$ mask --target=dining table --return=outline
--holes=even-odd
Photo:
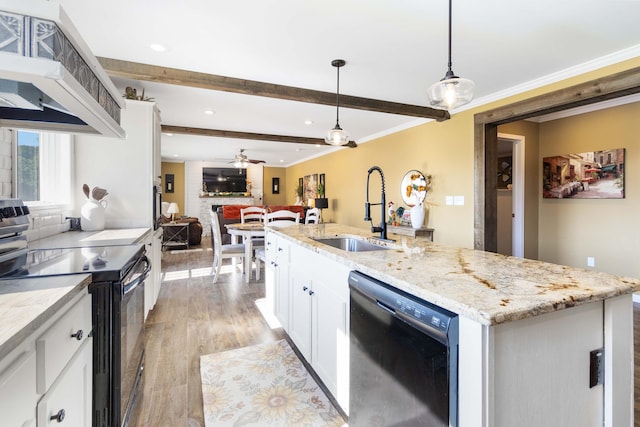
[[[253,256],[253,238],[265,236],[264,222],[246,222],[244,223],[234,223],[225,225],[228,233],[231,237],[231,244],[238,244],[238,237],[242,237],[243,242],[245,246],[245,253],[244,270],[245,282],[248,283],[251,275],[251,268]]]

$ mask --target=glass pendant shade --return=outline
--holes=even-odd
[[[234,162],[234,167],[239,168],[247,168],[249,164],[249,162],[244,160],[238,160]]]
[[[452,70],[452,0],[449,0],[449,21],[448,44],[448,69],[443,78],[429,87],[428,92],[428,96],[430,101],[430,105],[436,108],[450,110],[468,103],[472,100],[475,86],[474,81],[456,76]]]
[[[325,142],[330,145],[337,146],[347,145],[349,142],[349,134],[342,129],[339,124],[339,78],[340,74],[339,73],[340,68],[344,66],[347,63],[341,59],[337,59],[332,61],[332,66],[336,67],[337,73],[336,107],[336,124],[334,128],[328,131],[325,138]]]
[[[468,79],[459,77],[452,75],[447,74],[443,79],[435,83],[429,88],[428,93],[431,106],[443,109],[454,109],[471,101],[473,97],[473,93],[475,86],[474,82]]]
[[[326,143],[335,146],[346,145],[349,141],[349,134],[340,127],[338,123],[336,123],[336,126],[332,129],[328,131],[325,140]]]

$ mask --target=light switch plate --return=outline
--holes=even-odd
[[[464,196],[454,196],[453,199],[453,204],[456,206],[464,206]]]
[[[446,196],[445,199],[445,204],[449,206],[453,205],[453,196]]]

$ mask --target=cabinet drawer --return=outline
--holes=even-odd
[[[91,425],[92,391],[92,339],[87,339],[76,354],[72,357],[71,361],[63,370],[52,386],[37,404],[37,427],[60,426],[78,427]]]
[[[37,393],[44,393],[51,386],[53,382],[70,360],[73,355],[87,339],[92,329],[91,302],[91,296],[86,294],[58,320],[37,339],[36,343],[37,365]]]
[[[21,355],[0,374],[0,424],[8,426],[12,426],[35,425],[35,416],[34,405],[37,401],[36,384],[36,352],[32,350]]]

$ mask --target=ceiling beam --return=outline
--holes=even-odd
[[[245,132],[188,127],[183,126],[165,125],[161,125],[161,132],[168,133],[226,138],[253,140],[260,140],[277,142],[302,144],[325,145],[326,143],[324,139],[320,138],[289,136],[264,134]],[[344,146],[352,148],[358,147],[354,140]]]
[[[178,69],[107,58],[98,57],[99,62],[109,75],[138,80],[192,87],[280,99],[332,106],[336,104],[336,94],[332,93],[241,79]],[[427,107],[345,95],[340,94],[340,106],[346,108],[432,119],[443,121],[450,118],[448,111]]]

